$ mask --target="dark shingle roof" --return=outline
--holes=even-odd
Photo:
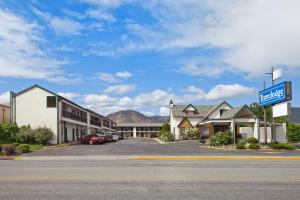
[[[225,111],[220,117],[219,119],[231,119],[245,106],[241,106],[234,108],[230,110]]]
[[[193,115],[194,116],[187,116],[185,112],[183,110],[188,106],[184,105],[174,105],[172,109],[173,115],[173,116],[178,117],[193,117],[202,118],[206,116],[211,110],[215,108],[216,105],[202,105],[194,106],[197,110],[198,113]]]

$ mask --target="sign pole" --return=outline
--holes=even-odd
[[[273,113],[272,115],[273,124],[272,129],[273,127],[272,135],[272,139],[273,143],[276,143],[276,127],[275,118],[273,117]],[[274,69],[272,66],[272,73],[271,71],[272,79],[272,86],[274,86],[274,81],[275,83],[274,76]]]
[[[267,144],[267,117],[266,110],[266,106],[263,106],[264,118],[264,136],[265,144]],[[264,80],[263,84],[264,86],[264,90],[266,88],[266,84]]]

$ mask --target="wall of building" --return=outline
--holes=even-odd
[[[22,94],[21,94],[16,97],[16,116],[15,116],[18,126],[26,125],[30,124],[32,128],[43,127],[49,128],[54,132],[54,136],[50,142],[55,144],[57,141],[57,108],[47,108],[47,96],[53,96],[52,94],[43,90],[39,88],[34,88]]]
[[[10,107],[3,105],[0,104],[0,123],[9,123],[10,121]]]
[[[216,119],[220,117],[220,110],[223,109],[228,109],[228,110],[232,109],[230,106],[225,103],[220,106],[220,107],[210,114],[208,118],[211,119]]]

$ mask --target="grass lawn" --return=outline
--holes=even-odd
[[[34,151],[39,150],[43,148],[44,148],[44,146],[39,144],[29,144],[30,151]]]

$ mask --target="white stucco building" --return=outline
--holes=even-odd
[[[53,144],[57,144],[72,141],[76,141],[84,135],[94,132],[99,131],[107,133],[111,133],[116,132],[116,123],[109,119],[95,112],[85,108],[61,96],[38,85],[35,85],[18,93],[11,92],[10,98],[11,110],[11,121],[16,122],[18,126],[29,125],[33,128],[44,127],[50,128],[53,132],[54,136],[50,142]]]
[[[228,130],[232,132],[232,138],[243,137],[255,137],[259,139],[260,135],[259,123],[259,119],[254,115],[247,105],[242,106],[240,107],[234,108],[229,104],[225,101],[217,105],[175,105],[171,100],[170,105],[170,126],[171,132],[175,137],[175,139],[181,140],[184,132],[186,129],[195,127],[199,128],[202,136],[208,137],[220,131],[224,131]],[[243,129],[240,127],[247,127],[247,129]],[[243,130],[244,132],[240,131]]]
[[[160,133],[163,123],[118,123],[117,126],[117,132],[121,134],[124,138],[142,138],[144,137],[151,138],[155,137]]]

